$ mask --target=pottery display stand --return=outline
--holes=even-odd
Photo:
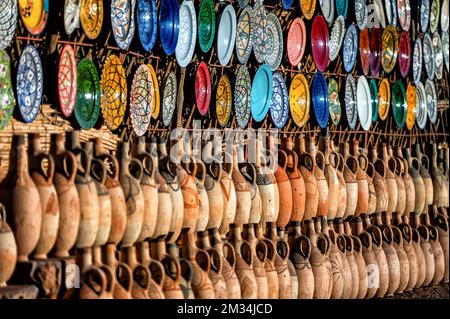
[[[37,299],[38,297],[39,291],[37,287],[33,285],[10,285],[6,287],[0,287],[0,300],[3,299]]]

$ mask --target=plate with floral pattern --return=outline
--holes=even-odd
[[[251,83],[250,74],[246,65],[244,64],[239,66],[236,75],[234,94],[234,99],[235,115],[237,123],[240,128],[245,128],[250,120],[251,110]]]
[[[114,37],[119,48],[123,50],[128,50],[134,35],[135,29],[135,6],[136,0],[111,0],[111,26]]]
[[[438,116],[437,102],[438,102],[437,94],[436,90],[435,85],[431,80],[427,79],[425,83],[426,101],[427,109],[427,113],[428,117],[432,123],[432,124],[436,124],[436,123]]]
[[[17,23],[18,13],[18,9],[17,4],[15,0],[2,0],[2,12],[0,15],[0,51],[6,49],[10,44],[14,37],[16,29]]]
[[[253,8],[254,18],[253,46],[253,51],[256,59],[258,63],[263,63],[266,57],[266,51],[267,35],[266,31],[267,23],[267,15],[266,10],[262,2],[256,1]]]
[[[329,57],[330,61],[334,61],[339,54],[340,49],[346,32],[345,26],[345,22],[343,16],[338,16],[334,22],[331,32],[330,36],[329,45]]]
[[[434,53],[435,71],[435,76],[438,80],[442,79],[443,73],[444,64],[443,57],[442,42],[440,36],[438,32],[435,32],[432,37],[433,49]]]
[[[266,35],[267,33],[266,52],[265,62],[273,72],[280,66],[283,54],[283,35],[280,23],[276,15],[271,12],[267,14],[267,16]]]
[[[85,58],[78,63],[77,70],[77,97],[74,112],[76,119],[82,129],[91,129],[96,123],[100,113],[101,99],[101,95],[99,77],[96,69],[93,63],[89,59]]]
[[[162,111],[162,116],[164,127],[168,127],[173,117],[174,111],[176,106],[177,88],[177,83],[176,76],[174,72],[170,72],[166,80],[163,92]]]
[[[102,29],[104,16],[104,5],[102,0],[82,0],[82,3],[80,11],[80,18],[81,26],[84,32],[88,38],[92,40],[96,39],[99,35]]]
[[[284,78],[279,72],[273,72],[273,82],[272,99],[270,105],[270,112],[272,120],[276,127],[281,129],[285,126],[289,117],[289,96]]]
[[[79,27],[80,19],[80,13],[82,0],[65,0],[64,9],[64,27],[66,34],[71,35],[75,30],[75,29]]]
[[[184,0],[181,5],[179,10],[180,24],[180,31],[176,47],[175,53],[177,62],[181,68],[186,67],[190,62],[192,58],[195,48],[196,42],[197,28],[197,24],[195,8],[193,2],[190,0]]]
[[[357,24],[360,30],[362,30],[366,28],[368,20],[368,16],[367,9],[366,0],[355,0],[354,4],[355,6],[355,15]]]
[[[316,0],[300,0],[300,4],[301,10],[306,19],[308,20],[312,19],[313,16],[316,8]]]
[[[152,101],[154,97],[154,85],[150,71],[147,65],[141,64],[136,71],[132,83],[130,95],[130,115],[133,128],[137,136],[143,136],[147,130],[151,119],[151,113]]]
[[[241,12],[239,16],[237,24],[236,41],[236,54],[238,61],[242,64],[247,63],[251,53],[253,45],[253,33],[254,31],[253,10],[251,6],[246,6]]]
[[[417,37],[415,41],[413,55],[413,80],[417,86],[421,79],[422,67],[422,41],[420,37]]]
[[[357,111],[357,87],[356,82],[354,78],[351,74],[348,73],[345,85],[345,108],[347,121],[350,128],[354,129],[356,126],[358,116]]]
[[[358,38],[357,31],[356,27],[352,24],[347,29],[343,45],[343,62],[345,70],[348,74],[351,72],[355,64],[358,50]]]
[[[9,56],[6,51],[0,49],[0,132],[7,126],[10,120],[13,113],[16,102],[15,101],[13,87],[11,80],[11,61]]]
[[[224,73],[219,80],[216,93],[216,113],[219,124],[224,128],[228,123],[231,115],[232,103],[233,98],[232,97],[233,94],[229,77]]]
[[[61,52],[58,67],[58,98],[61,111],[65,117],[69,117],[73,112],[75,105],[76,101],[77,85],[77,67],[75,53],[71,45],[70,44],[66,44]]]
[[[419,12],[420,10],[420,27],[422,32],[424,33],[427,31],[430,20],[430,0],[421,0],[420,5]]]
[[[382,49],[381,62],[383,69],[386,73],[390,73],[394,68],[396,64],[398,55],[398,36],[397,31],[394,26],[390,25],[384,29],[382,36]]]
[[[425,89],[424,85],[420,82],[419,82],[416,87],[416,122],[418,126],[420,129],[424,129],[426,125],[427,117],[427,98]]]
[[[310,94],[308,82],[303,74],[296,74],[291,83],[289,91],[290,111],[293,120],[296,125],[301,128],[305,125],[309,118],[310,108]]]
[[[339,93],[339,88],[338,83],[335,78],[330,78],[328,82],[329,105],[329,112],[331,120],[334,125],[339,125],[341,118],[342,111],[340,102]]]
[[[432,38],[431,37],[429,33],[425,33],[423,40],[422,46],[423,48],[423,56],[425,68],[427,74],[429,79],[432,80],[434,79],[435,71],[435,56]]]
[[[430,17],[430,31],[431,33],[435,33],[438,27],[440,14],[440,0],[431,0]]]

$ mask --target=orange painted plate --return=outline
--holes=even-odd
[[[383,79],[379,86],[378,93],[378,108],[379,116],[382,121],[386,120],[389,113],[391,94],[390,85],[388,79]]]
[[[369,31],[366,27],[365,29],[361,30],[360,34],[359,45],[360,60],[364,75],[368,75],[369,71],[370,51]]]
[[[80,18],[81,26],[87,37],[92,40],[98,37],[102,29],[104,17],[104,9],[103,0],[82,0],[82,3],[80,11]]]
[[[298,127],[303,127],[309,119],[310,105],[310,93],[308,83],[306,79],[303,74],[297,74],[293,79],[291,83],[289,92],[290,106],[290,110],[293,120]]]
[[[159,115],[160,111],[160,96],[159,83],[157,78],[156,73],[152,65],[151,64],[147,64],[148,68],[149,68],[153,83],[154,93],[153,91],[154,96],[152,100],[152,111],[151,115],[153,119],[157,119]]]
[[[300,3],[301,9],[306,19],[309,20],[313,17],[315,11],[316,5],[316,0],[300,0]]]
[[[233,94],[230,81],[227,75],[223,74],[220,78],[216,93],[216,113],[220,126],[225,127],[228,123],[230,118],[232,106],[232,102]]]
[[[406,94],[407,107],[406,124],[407,128],[410,130],[414,127],[416,115],[416,107],[417,103],[416,94],[416,89],[414,85],[410,82],[407,87]]]

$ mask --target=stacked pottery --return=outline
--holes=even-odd
[[[233,162],[232,179],[234,186],[236,197],[236,212],[234,220],[230,220],[229,223],[235,223],[241,227],[245,224],[248,224],[250,216],[252,202],[250,185],[241,173],[239,168],[238,157],[236,149],[236,145],[233,148]]]
[[[397,182],[395,174],[396,168],[396,162],[394,158],[388,153],[387,144],[383,143],[380,148],[381,157],[385,165],[386,170],[385,171],[385,179],[387,187],[388,193],[388,206],[386,210],[390,218],[392,216],[393,212],[397,211],[397,201],[399,200]]]
[[[374,179],[375,173],[375,169],[374,165],[370,162],[368,162],[367,170],[366,171],[368,188],[369,192],[368,210],[367,212],[369,215],[375,213],[377,209],[377,195],[373,179]]]
[[[444,282],[448,283],[449,279],[449,233],[448,220],[442,215],[440,214],[435,217],[435,225],[438,231],[439,237],[439,241],[441,245],[443,252],[445,263],[445,268],[443,280]]]
[[[378,153],[376,147],[372,147],[371,152],[372,159],[372,163],[374,167],[373,182],[376,194],[377,202],[375,211],[379,213],[387,211],[389,202],[388,188],[387,186],[385,177],[386,173],[386,166],[384,162],[378,157]]]
[[[430,224],[429,214],[421,215],[422,219],[422,223],[428,228],[429,232],[429,242],[433,252],[435,269],[434,267],[434,274],[432,282],[433,285],[437,285],[443,280],[445,271],[445,263],[443,251],[441,245],[439,241],[439,235],[438,231],[436,227]]]
[[[334,143],[330,140],[330,147],[331,151],[336,155],[329,159],[333,162],[333,166],[337,169],[335,171],[338,179],[339,185],[338,205],[337,206],[336,218],[343,218],[345,214],[347,201],[347,193],[345,179],[344,177],[345,163],[343,156],[335,151],[334,147]]]
[[[223,156],[224,162],[222,168],[220,183],[224,205],[223,215],[219,229],[219,232],[223,238],[229,230],[230,225],[234,220],[236,216],[237,202],[235,187],[232,179],[233,165],[232,155],[224,151]],[[215,149],[220,149],[220,144],[216,144]]]
[[[7,282],[13,274],[16,266],[17,256],[17,248],[16,243],[13,232],[9,226],[6,221],[6,210],[3,204],[0,202],[0,288],[6,286]]]
[[[445,178],[442,171],[439,167],[437,163],[437,157],[438,157],[436,144],[429,144],[429,158],[431,158],[431,165],[430,174],[433,181],[433,195],[434,193],[433,205],[435,205],[439,208],[442,207],[446,207],[448,200],[448,185],[445,180]]]
[[[319,199],[317,212],[316,216],[328,216],[329,200],[329,192],[328,183],[326,178],[324,172],[326,161],[324,154],[316,149],[313,139],[311,138],[309,142],[309,152],[312,156],[314,169],[314,175],[319,195]]]
[[[327,227],[329,226],[325,224],[327,229],[324,229],[324,233],[329,239],[331,244],[329,258],[331,263],[332,269],[332,286],[331,299],[349,299],[351,290],[347,275],[349,268],[348,262],[345,255],[345,245],[344,238],[336,233],[333,229]],[[346,266],[344,266],[344,257],[345,259]]]
[[[279,194],[279,212],[276,224],[277,227],[283,229],[286,227],[291,218],[293,206],[293,201],[291,183],[288,175],[286,170],[287,166],[287,153],[280,149],[278,152],[278,163],[277,168],[275,172],[275,178],[277,182]]]
[[[419,172],[422,178],[424,184],[425,190],[425,202],[424,211],[428,209],[432,204],[433,206],[434,196],[433,181],[432,181],[429,170],[430,168],[430,162],[428,157],[421,152],[420,145],[416,144],[414,149],[415,153],[415,157],[420,161],[420,167]]]
[[[195,181],[199,199],[198,216],[196,227],[196,232],[204,232],[206,229],[210,212],[209,201],[208,194],[205,188],[206,168],[205,164],[202,162],[195,162],[196,168],[196,172]]]
[[[425,267],[425,275],[423,281],[421,280],[420,286],[426,286],[430,285],[433,279],[435,271],[435,262],[434,253],[430,243],[430,235],[429,230],[426,226],[421,224],[419,214],[415,214],[411,218],[411,225],[418,233],[418,238],[421,250],[423,254]]]

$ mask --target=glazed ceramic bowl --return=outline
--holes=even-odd
[[[345,71],[349,73],[352,71],[355,64],[358,50],[358,36],[356,27],[354,25],[350,25],[347,29],[343,44],[343,63]]]
[[[80,17],[80,12],[81,8],[82,0],[65,0],[64,7],[64,27],[66,34],[71,35],[74,31],[75,29],[79,27]]]
[[[329,111],[331,120],[334,125],[339,125],[341,118],[342,111],[339,96],[339,88],[338,83],[334,78],[330,78],[328,82],[329,105]]]
[[[378,89],[378,111],[379,117],[383,122],[387,119],[389,112],[390,106],[391,92],[390,85],[388,79],[384,78],[381,82]]]
[[[211,80],[210,73],[208,67],[203,60],[199,65],[197,71],[195,81],[195,88],[196,104],[200,114],[204,116],[207,112],[209,108],[211,96]]]
[[[204,53],[208,52],[211,48],[213,44],[215,35],[216,23],[216,19],[214,5],[213,0],[205,0],[200,2],[200,7],[198,17],[198,39],[200,48]]]
[[[220,64],[223,66],[227,65],[230,60],[234,48],[236,36],[236,14],[234,9],[232,5],[227,5],[221,15],[218,29],[217,44],[217,52]]]
[[[409,31],[409,30],[411,23],[411,11],[410,0],[397,0],[397,6],[398,18],[401,26],[404,31]]]
[[[407,87],[406,92],[407,113],[406,116],[406,126],[408,130],[412,130],[414,126],[415,122],[416,115],[417,99],[417,95],[415,86],[410,82]]]
[[[80,18],[81,26],[84,32],[89,39],[94,40],[99,36],[103,26],[104,14],[104,7],[103,0],[82,0],[80,12]]]
[[[357,108],[359,120],[363,129],[367,131],[369,130],[372,122],[372,101],[370,89],[367,80],[364,76],[359,76],[357,84]]]
[[[138,0],[137,5],[137,22],[138,30],[140,41],[144,49],[148,52],[152,51],[157,39],[157,9],[155,0]]]
[[[374,122],[375,123],[378,119],[378,90],[377,86],[376,81],[375,79],[371,79],[369,83],[370,93],[371,97],[372,115],[372,122]]]
[[[194,53],[196,43],[197,29],[197,24],[195,8],[193,2],[190,0],[184,0],[181,5],[179,10],[180,24],[180,30],[176,47],[175,52],[177,62],[181,68],[186,67],[190,62]]]
[[[289,96],[284,78],[279,72],[273,72],[273,82],[272,99],[270,105],[270,112],[272,121],[277,128],[283,128],[286,124],[289,117]]]
[[[430,15],[430,31],[431,33],[435,33],[438,27],[440,15],[440,4],[441,0],[431,0]]]
[[[430,0],[421,0],[420,3],[419,16],[420,26],[422,33],[425,33],[427,30],[429,25],[430,19]]]
[[[383,1],[381,0],[373,0],[374,10],[375,16],[373,17],[377,20],[375,21],[379,21],[379,25],[377,22],[376,26],[377,28],[381,26],[381,28],[385,28],[386,26],[386,18],[384,12]]]
[[[232,106],[232,92],[230,80],[226,74],[223,74],[220,79],[218,85],[216,93],[216,113],[219,124],[224,128],[228,123],[230,118]]]
[[[16,30],[18,14],[18,8],[16,0],[3,0],[4,7],[0,16],[0,51],[6,49],[10,44],[13,39]]]
[[[251,110],[251,83],[250,74],[246,65],[244,64],[239,66],[236,73],[236,77],[234,91],[234,98],[235,114],[236,120],[240,128],[245,128],[250,120]]]
[[[394,68],[396,64],[398,55],[398,37],[397,30],[391,24],[384,29],[382,37],[382,47],[381,62],[383,69],[386,73],[390,73]]]
[[[14,96],[11,74],[11,60],[9,56],[6,51],[0,49],[0,101],[3,101],[0,104],[0,133],[7,126],[10,120],[13,113],[16,102]]]
[[[374,76],[378,76],[380,72],[381,66],[381,60],[382,40],[382,36],[383,30],[380,28],[375,28],[371,30],[370,35],[370,64],[371,74]]]
[[[348,10],[348,0],[335,0],[336,6],[337,15],[340,15],[344,17],[345,18],[347,18]]]
[[[93,63],[89,59],[85,58],[78,63],[77,72],[77,78],[78,82],[77,87],[77,97],[74,112],[76,119],[82,129],[91,129],[96,123],[100,113],[101,99],[100,83],[97,71]]]
[[[118,47],[122,50],[128,50],[134,35],[135,29],[135,10],[136,0],[111,0],[111,24],[112,32]]]
[[[356,127],[357,121],[357,86],[356,82],[354,78],[351,74],[348,74],[346,79],[345,86],[345,108],[347,121],[350,128],[353,129]]]
[[[19,7],[19,11],[23,22],[26,28],[30,34],[35,35],[40,35],[44,30],[47,24],[48,19],[49,15],[50,4],[50,0],[18,0]]]
[[[158,20],[159,22],[159,32],[161,44],[164,51],[167,55],[172,55],[175,51],[178,39],[179,33],[179,11],[178,2],[175,0],[161,0],[159,10]]]
[[[396,0],[384,0],[384,6],[386,14],[387,19],[387,23],[395,27],[397,26],[397,11]]]
[[[154,90],[153,94],[154,98],[152,99],[151,114],[151,115],[153,119],[157,119],[159,115],[160,111],[160,98],[159,83],[157,78],[156,73],[152,65],[151,64],[147,64],[148,68],[149,68],[153,84],[153,88]]]
[[[273,88],[273,82],[272,73],[269,67],[265,63],[259,67],[259,68],[254,77],[252,85],[251,94],[251,112],[253,119],[257,122],[261,122],[266,115],[269,109],[272,98]]]
[[[398,79],[394,84],[392,88],[392,98],[391,100],[394,119],[398,127],[399,128],[403,128],[406,123],[407,108],[406,99],[406,94],[404,86],[402,80]]]
[[[424,85],[420,82],[419,82],[416,87],[416,122],[418,126],[420,129],[424,129],[426,125],[427,117],[427,98],[425,89]]]
[[[432,39],[429,33],[425,33],[422,44],[423,50],[423,56],[425,69],[429,79],[433,81],[435,74],[435,56],[434,49],[432,41]]]
[[[437,103],[438,101],[437,94],[434,82],[428,79],[425,83],[425,87],[427,106],[427,113],[428,117],[432,123],[432,124],[436,124],[436,123],[438,116],[438,112]]]
[[[408,32],[404,31],[400,33],[399,44],[399,49],[398,58],[400,73],[404,79],[409,74],[411,57],[411,49]]]
[[[291,83],[289,91],[290,111],[293,120],[297,126],[301,128],[305,125],[309,118],[310,106],[310,94],[308,82],[303,74],[296,74]]]
[[[69,117],[73,112],[75,105],[76,101],[77,85],[77,67],[75,53],[71,45],[70,44],[66,44],[61,52],[59,60],[58,69],[58,99],[60,107],[62,113],[65,117]]]
[[[335,11],[335,5],[334,0],[319,0],[320,7],[323,15],[328,24],[331,25],[334,19]]]
[[[441,38],[438,32],[433,33],[432,42],[434,54],[435,74],[436,79],[438,80],[442,79],[443,73],[444,64],[443,49]]]
[[[286,46],[287,48],[288,59],[293,66],[297,66],[300,62],[303,56],[306,44],[306,29],[303,20],[299,18],[295,18],[292,22],[289,29]]]
[[[267,14],[267,18],[266,33],[267,35],[266,50],[265,65],[266,63],[273,72],[280,66],[283,55],[283,34],[280,23],[276,15],[272,12]]]
[[[366,0],[354,0],[354,6],[356,21],[359,28],[361,30],[365,29],[367,25],[368,19],[367,5]]]
[[[240,8],[244,8],[249,4],[249,0],[238,0],[238,5],[239,3]],[[219,1],[222,2],[224,1]]]
[[[413,78],[416,85],[421,81],[422,67],[422,60],[423,62],[422,53],[422,41],[420,37],[417,37],[415,41],[414,47],[413,58]]]
[[[254,25],[253,10],[251,6],[246,6],[241,12],[239,16],[237,24],[236,41],[236,56],[238,60],[241,64],[246,64],[251,54],[252,49],[253,45],[253,35]]]
[[[165,82],[163,91],[162,108],[162,118],[164,126],[167,127],[169,126],[172,120],[175,108],[176,108],[177,96],[177,81],[175,73],[172,70],[169,74]]]
[[[154,97],[154,85],[150,71],[147,65],[141,64],[136,71],[132,83],[130,95],[130,114],[132,126],[137,136],[143,136],[147,130],[151,119],[151,113],[152,101]]]
[[[265,8],[262,2],[256,1],[253,8],[254,20],[253,45],[253,51],[256,59],[258,63],[262,63],[265,61],[267,50],[266,52],[267,35],[266,31],[267,23],[267,13]]]
[[[359,43],[359,53],[361,65],[364,75],[368,76],[369,72],[370,62],[370,47],[369,32],[367,28],[362,30],[361,30],[360,34]]]
[[[343,17],[342,16],[338,16],[333,25],[331,32],[329,43],[329,57],[330,61],[334,61],[339,54],[340,49],[345,35],[345,22]]]
[[[309,20],[313,17],[316,7],[316,0],[300,0],[300,4],[301,10],[306,19]]]
[[[441,30],[444,32],[448,32],[449,28],[449,0],[443,0],[441,10],[440,23],[441,21]]]
[[[314,60],[317,67],[319,71],[323,71],[327,68],[329,61],[329,37],[328,28],[327,24],[325,20],[322,16],[316,16],[313,23],[311,33],[311,46]]]
[[[325,128],[328,122],[329,114],[329,105],[328,86],[325,78],[322,72],[317,72],[315,75],[313,80],[312,99],[315,116],[318,123],[321,128]]]

